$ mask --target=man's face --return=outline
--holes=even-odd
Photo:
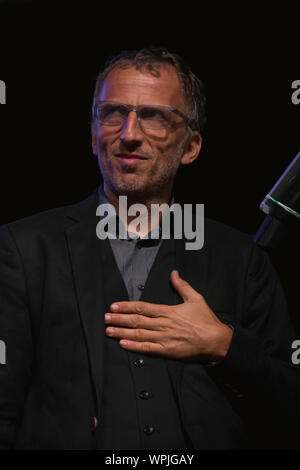
[[[198,155],[201,145],[201,138],[198,133],[198,151],[195,147],[191,155],[190,145],[186,145],[187,130],[180,117],[174,115],[175,126],[170,129],[155,131],[151,130],[144,132],[141,128],[135,112],[130,112],[122,128],[117,130],[113,127],[97,124],[93,137],[93,153],[98,157],[99,165],[104,181],[104,189],[106,193],[112,192],[116,195],[153,195],[166,194],[171,191],[175,175],[181,163],[186,164],[191,163]],[[183,97],[183,93],[175,69],[170,66],[161,66],[159,76],[155,76],[146,71],[139,71],[134,67],[124,69],[116,68],[109,73],[105,80],[98,100],[106,100],[119,102],[134,106],[141,105],[164,105],[171,106],[186,114],[186,109]]]

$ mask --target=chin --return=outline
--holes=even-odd
[[[119,194],[125,194],[123,195],[130,194],[140,194],[138,193],[145,194],[143,193],[147,192],[147,187],[143,185],[139,184],[134,183],[136,182],[129,183],[131,182],[127,182],[122,184],[117,185],[117,189]],[[149,186],[148,189],[149,191]]]
[[[141,181],[141,177],[142,176],[131,173],[133,174],[119,175],[113,179],[112,184],[115,189],[119,193],[133,193],[143,191],[147,188],[147,184],[145,181]],[[148,185],[149,187],[149,182]]]

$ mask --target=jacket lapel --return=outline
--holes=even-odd
[[[103,348],[104,326],[104,311],[105,313],[103,290],[103,275],[101,267],[99,244],[101,243],[96,236],[96,227],[97,223],[96,214],[96,210],[98,203],[97,195],[93,195],[78,206],[76,206],[68,216],[68,227],[65,231],[69,252],[73,278],[79,312],[83,329],[88,353],[90,370],[94,391],[98,417],[99,413],[99,406],[101,398],[99,395],[102,389],[103,371]]]
[[[175,264],[180,276],[183,280],[187,281],[197,292],[205,296],[206,290],[208,267],[208,259],[205,247],[201,250],[197,251],[190,251],[186,250],[186,245],[187,239],[175,240],[175,255],[176,259]],[[181,398],[181,388],[186,366],[185,368],[186,362],[181,362],[172,360],[168,360],[169,368],[172,377],[175,373],[178,379],[174,385],[179,401],[182,417],[184,418],[183,405]],[[181,297],[176,293],[177,304],[184,302]]]
[[[188,282],[197,292],[201,294],[205,297],[206,293],[207,286],[208,264],[208,252],[205,245],[201,250],[195,251],[187,251],[185,245],[188,240],[183,239],[183,240],[175,240],[176,248],[175,246],[176,254],[176,268],[179,272],[181,278]]]
[[[151,270],[142,296],[140,300],[145,302],[165,304],[166,305],[176,305],[182,303],[183,300],[173,287],[170,280],[170,275],[173,269],[177,269],[181,277],[185,280],[198,292],[205,296],[206,292],[206,288],[208,267],[207,253],[204,246],[203,250],[195,251],[187,251],[185,246],[186,240],[164,240],[157,255]],[[180,386],[184,371],[184,362],[171,359],[166,359],[168,369],[173,388],[176,394],[180,394]],[[172,262],[168,257],[171,253],[175,253],[175,257],[172,255]]]

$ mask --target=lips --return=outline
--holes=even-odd
[[[144,156],[137,154],[131,154],[119,153],[121,154],[116,154],[116,156],[122,164],[124,164],[128,166],[136,165],[140,164],[144,161],[148,159]]]
[[[120,153],[115,155],[117,156],[115,157],[121,158],[127,160],[146,160],[147,158],[147,157],[137,154],[132,154]]]

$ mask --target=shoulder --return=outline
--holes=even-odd
[[[96,213],[96,209],[98,201],[96,192],[95,192],[83,200],[77,203],[55,208],[35,214],[1,226],[0,229],[0,239],[4,237],[7,233],[17,237],[25,237],[29,235],[40,233],[41,234],[54,234],[62,231],[75,221],[87,218]]]
[[[245,233],[223,223],[210,219],[205,218],[204,227],[205,239],[204,246],[211,254],[215,260],[221,260],[235,266],[240,265],[248,265],[251,261],[260,265],[268,263],[268,255],[265,251],[255,244],[253,240],[254,234]]]
[[[240,231],[237,229],[225,224],[209,218],[204,218],[204,229],[206,241],[209,245],[223,245],[230,246],[237,245],[246,247],[253,244],[253,235]]]

